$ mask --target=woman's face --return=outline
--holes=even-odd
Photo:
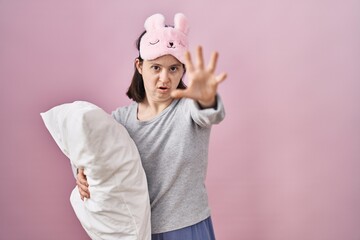
[[[143,78],[147,101],[158,102],[162,102],[171,101],[172,99],[170,95],[171,91],[176,89],[183,75],[184,71],[183,64],[177,60],[174,56],[170,55],[165,55],[153,60],[145,60],[141,63],[137,60],[136,65],[137,69]]]

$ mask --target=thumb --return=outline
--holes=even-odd
[[[186,90],[182,90],[176,89],[177,90],[173,90],[171,93],[171,97],[176,98],[174,99],[182,98],[187,96],[187,92]]]

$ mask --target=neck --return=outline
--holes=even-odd
[[[145,121],[150,120],[155,117],[163,111],[170,105],[173,100],[173,99],[168,100],[170,101],[162,102],[149,102],[146,98],[144,101],[139,103],[138,106],[138,112],[137,114],[138,120],[143,121]]]

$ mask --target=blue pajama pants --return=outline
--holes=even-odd
[[[152,240],[215,240],[215,238],[211,217],[208,218],[196,224],[180,229],[163,233],[156,234],[152,234]]]

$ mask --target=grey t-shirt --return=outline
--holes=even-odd
[[[221,98],[217,96],[217,108],[201,109],[195,101],[188,99],[175,100],[159,115],[148,121],[138,121],[137,116],[138,104],[134,102],[128,106],[119,108],[112,113],[115,119],[126,128],[137,146],[140,154],[143,166],[147,176],[151,206],[151,222],[153,234],[175,230],[198,223],[210,216],[210,209],[208,203],[208,198],[205,186],[205,181],[207,168],[209,139],[212,124],[216,124],[223,120],[225,113]]]

